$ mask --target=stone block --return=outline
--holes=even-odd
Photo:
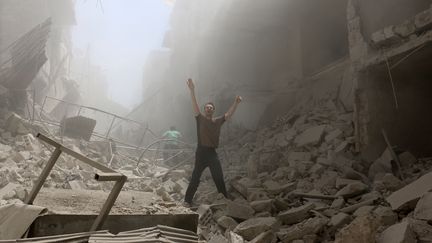
[[[312,127],[306,130],[302,133],[296,137],[294,141],[297,147],[300,147],[310,145],[316,145],[321,142],[322,137],[326,126],[325,125],[322,125],[318,126]]]
[[[331,217],[331,218],[327,225],[333,230],[334,230],[338,229],[347,224],[352,220],[351,216],[345,213],[341,212],[337,214]]]
[[[289,210],[279,213],[277,217],[283,223],[288,225],[298,223],[306,219],[310,216],[309,212],[314,208],[315,208],[315,204],[310,203],[299,207],[289,209]]]
[[[406,206],[410,207],[414,207],[417,200],[432,189],[432,172],[431,172],[424,175],[415,181],[397,191],[392,193],[391,195],[386,198],[386,200],[391,206],[392,210],[398,210]]]
[[[286,243],[290,243],[294,240],[299,239],[301,239],[307,235],[317,234],[320,233],[328,222],[328,219],[323,218],[319,217],[315,217],[307,220],[301,223],[291,226],[292,227],[282,229],[276,233],[276,234],[281,241],[281,242]]]
[[[221,216],[217,221],[218,225],[219,225],[225,229],[233,230],[238,224],[233,218],[226,216]]]
[[[365,216],[361,216],[356,218],[348,225],[343,228],[335,235],[335,239],[334,243],[362,242],[366,243],[369,242],[375,242],[375,239],[379,225],[378,221],[371,215],[367,215]]]
[[[378,243],[413,243],[417,242],[415,236],[415,235],[408,222],[406,221],[401,223],[393,225],[389,227],[383,232],[382,233],[377,242]]]
[[[250,203],[251,207],[256,211],[254,212],[271,212],[273,199],[269,199],[268,200],[264,200],[254,201]]]
[[[227,201],[227,216],[233,217],[233,218],[242,220],[246,220],[253,217],[254,212],[253,208],[248,205],[243,203],[243,204],[230,201]]]
[[[358,183],[353,183],[346,186],[339,190],[336,194],[337,198],[338,197],[350,198],[361,194],[367,191],[368,187],[368,186],[360,182],[356,182]]]
[[[330,207],[330,208],[334,209],[338,209],[342,208],[345,204],[345,200],[341,197],[336,199],[332,202],[332,203]]]
[[[378,206],[373,212],[376,217],[382,225],[386,226],[388,225],[392,225],[398,222],[398,215],[389,207],[382,206]]]
[[[234,232],[240,235],[245,239],[250,241],[254,239],[256,237],[263,232],[271,230],[275,231],[278,227],[279,225],[275,217],[259,217],[257,218],[252,218],[245,221],[239,224],[234,230]]]

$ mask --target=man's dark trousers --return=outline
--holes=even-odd
[[[187,189],[185,197],[185,202],[191,203],[195,193],[198,187],[202,173],[206,167],[209,167],[212,176],[217,188],[218,192],[223,194],[227,198],[227,194],[221,165],[217,154],[215,148],[206,147],[198,146],[195,156],[195,164],[191,180]]]

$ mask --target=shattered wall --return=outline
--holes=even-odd
[[[382,29],[390,25],[394,25],[399,24],[403,22],[407,19],[414,16],[420,12],[429,8],[431,4],[431,0],[414,0],[416,1],[408,0],[363,0],[359,2],[359,8],[362,19],[363,33],[364,31],[365,36],[370,36],[374,32],[378,30]]]

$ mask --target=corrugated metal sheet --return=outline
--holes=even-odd
[[[55,242],[76,243],[134,243],[138,242],[149,243],[199,243],[198,235],[194,232],[167,226],[158,225],[158,226],[130,231],[122,232],[116,235],[114,235],[105,230],[104,231],[90,232],[52,236],[33,238],[2,241],[0,239],[0,243],[13,243],[17,242],[28,243],[51,243]]]

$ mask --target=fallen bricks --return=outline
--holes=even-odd
[[[248,145],[255,151],[240,150],[242,144],[233,143],[231,148],[225,149],[236,158],[244,158],[247,163],[236,164],[237,168],[243,168],[251,177],[230,177],[231,194],[235,201],[232,205],[239,204],[237,213],[243,211],[241,216],[229,217],[233,212],[219,211],[213,224],[218,224],[219,232],[227,238],[234,225],[238,224],[234,231],[245,240],[253,242],[373,242],[377,239],[386,240],[393,227],[404,232],[390,239],[396,242],[410,242],[411,237],[426,239],[432,239],[432,228],[426,230],[430,214],[430,191],[429,174],[421,174],[432,169],[432,159],[418,159],[408,152],[392,155],[386,150],[372,167],[357,158],[353,151],[353,131],[349,117],[351,114],[334,110],[334,106],[321,102],[326,105],[307,111],[301,110],[277,121],[273,126],[266,127],[258,131],[255,141],[248,139]],[[393,175],[391,162],[394,156],[398,156],[405,180],[399,180],[398,175]],[[276,220],[277,229],[267,229],[265,224],[257,225],[263,217]],[[251,224],[251,234],[246,234],[238,230]],[[252,230],[260,227],[264,230],[258,233]],[[247,140],[241,138],[237,141]]]

